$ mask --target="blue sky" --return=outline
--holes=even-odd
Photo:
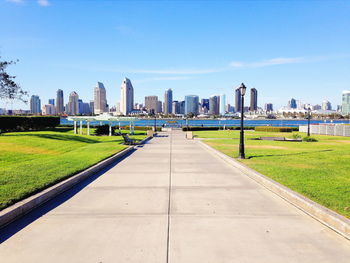
[[[259,91],[258,103],[261,107],[267,102],[273,102],[276,108],[286,104],[291,97],[314,104],[328,98],[334,106],[341,103],[341,91],[350,89],[350,1],[181,1],[44,0],[0,0],[0,15],[4,23],[0,30],[0,54],[3,59],[20,59],[19,63],[9,68],[23,88],[33,94],[38,94],[45,104],[49,98],[56,96],[56,89],[64,89],[65,101],[71,91],[76,91],[85,102],[93,99],[93,89],[97,81],[103,82],[107,90],[107,101],[112,107],[119,99],[121,82],[125,75],[133,82],[136,102],[143,102],[145,95],[158,95],[163,100],[164,89],[173,88],[174,99],[182,100],[186,94],[195,94],[205,99],[213,94],[225,93],[229,103],[233,104],[233,89],[243,81],[248,88],[254,87]],[[12,107],[27,109],[28,105],[16,102]],[[0,101],[0,107],[5,107],[5,101]]]

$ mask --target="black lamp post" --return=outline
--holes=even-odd
[[[311,114],[311,110],[309,106],[308,111],[308,123],[307,136],[310,136],[310,124]]]
[[[241,98],[241,121],[240,138],[239,153],[238,158],[241,159],[245,159],[244,144],[244,126],[243,122],[244,116],[244,97],[246,90],[246,86],[242,83],[239,87]]]
[[[157,132],[156,127],[156,113],[154,113],[154,132],[156,133]]]

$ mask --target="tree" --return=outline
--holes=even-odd
[[[0,56],[0,99],[20,100],[26,103],[28,94],[27,92],[22,90],[22,88],[13,80],[17,77],[16,76],[12,76],[7,73],[6,68],[10,65],[15,64],[19,61],[2,61]]]

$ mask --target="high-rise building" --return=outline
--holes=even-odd
[[[158,103],[158,97],[156,96],[146,96],[145,99],[145,105],[147,112],[153,114],[157,113]]]
[[[177,101],[173,101],[172,106],[172,113],[175,114],[180,114],[180,103]]]
[[[250,92],[250,111],[257,111],[258,108],[257,103],[257,97],[258,93],[256,89],[254,88],[252,88]]]
[[[64,113],[64,102],[63,91],[60,89],[57,90],[56,105],[56,112],[57,114],[61,114]]]
[[[271,103],[266,103],[265,106],[265,111],[269,112],[273,111],[273,104]]]
[[[83,103],[82,99],[78,99],[78,102],[79,114],[83,114]]]
[[[83,102],[82,106],[82,110],[81,114],[86,115],[90,115],[92,113],[90,108],[90,104],[88,103]]]
[[[239,88],[238,87],[235,91],[235,111],[237,112],[241,112],[241,92]]]
[[[41,112],[41,101],[39,97],[40,96],[34,95],[32,95],[30,99],[30,112],[33,114],[40,114]]]
[[[332,110],[332,108],[331,104],[328,100],[324,100],[322,103],[321,109],[327,111],[328,110]]]
[[[164,108],[163,113],[166,114],[171,114],[172,112],[173,93],[171,89],[167,89],[165,92],[164,97]]]
[[[69,97],[69,101],[67,105],[67,109],[66,110],[69,115],[78,115],[79,113],[79,98],[78,94],[74,91],[70,93]]]
[[[216,95],[213,95],[209,97],[209,114],[212,115],[219,115],[220,113],[220,97]]]
[[[89,105],[90,113],[94,114],[94,101],[92,100],[90,100]]]
[[[130,80],[128,78],[124,78],[124,79],[121,86],[120,108],[120,110],[121,114],[126,115],[130,114],[132,112],[134,104],[134,90]]]
[[[101,114],[105,112],[108,112],[107,102],[106,95],[106,90],[103,84],[104,83],[98,82],[95,88],[94,89],[94,113],[97,114]]]
[[[321,110],[322,108],[322,106],[318,104],[317,104],[313,106],[312,105],[312,110]]]
[[[342,94],[342,113],[345,115],[350,114],[350,91],[343,91]]]
[[[199,97],[195,95],[188,95],[186,96],[185,97],[185,110],[184,114],[194,113],[192,114],[197,115],[198,115],[199,99]]]
[[[185,101],[181,101],[179,102],[180,106],[179,109],[180,107],[180,114],[185,114]]]
[[[43,106],[42,109],[42,114],[45,115],[55,115],[56,113],[55,107],[54,104],[49,103],[49,104]]]
[[[162,105],[162,102],[161,101],[157,101],[157,106],[156,113],[162,113],[162,107],[163,109]]]
[[[219,98],[219,113],[220,115],[224,115],[225,114],[226,100],[226,96],[225,94],[221,94]]]
[[[201,106],[204,110],[205,107],[207,109],[203,111],[208,111],[210,106],[209,105],[209,99],[201,99]]]
[[[55,99],[49,99],[48,102],[48,104],[55,105]]]
[[[228,103],[225,107],[225,111],[229,113],[235,112],[234,111],[234,107],[229,104]]]
[[[293,98],[289,101],[288,102],[288,108],[291,109],[297,109],[297,101]]]

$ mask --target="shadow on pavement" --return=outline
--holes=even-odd
[[[124,156],[120,159],[101,170],[83,181],[74,186],[70,189],[60,194],[27,214],[13,222],[4,227],[0,229],[0,244],[2,243],[33,222],[44,215],[62,204],[71,198],[82,190],[87,186],[109,170],[119,163],[136,151],[134,150]]]

